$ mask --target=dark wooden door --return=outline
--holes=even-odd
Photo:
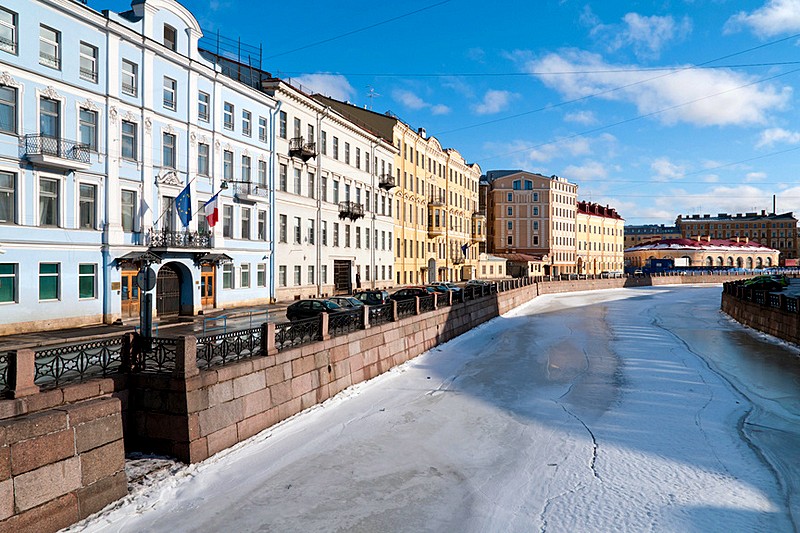
[[[334,276],[335,294],[349,294],[352,288],[351,281],[351,262],[346,260],[334,260]]]
[[[215,303],[215,275],[216,267],[213,265],[203,265],[201,272],[201,304],[203,308],[213,308]]]
[[[156,304],[158,316],[167,316],[179,314],[180,308],[180,281],[177,272],[167,264],[159,270],[157,278],[156,295]]]

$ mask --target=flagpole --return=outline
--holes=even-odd
[[[171,210],[174,205],[176,198],[171,198],[171,202],[169,210],[163,210],[157,220],[154,222],[153,226],[157,227],[160,221],[166,213],[171,211]],[[174,169],[171,169],[164,174],[165,177],[171,173],[179,177],[180,175],[178,170]],[[195,177],[191,178],[181,191],[182,192],[193,183],[197,176],[196,174]],[[161,175],[156,175],[157,180]]]

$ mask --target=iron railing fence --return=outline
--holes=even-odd
[[[435,307],[434,302],[435,297],[436,296],[432,295],[427,296],[419,297],[419,307],[420,313],[433,311]]]
[[[137,336],[134,342],[133,352],[134,356],[131,365],[131,370],[136,372],[157,373],[170,372],[175,369],[178,338],[148,337]]]
[[[226,364],[230,362],[260,355],[262,354],[262,329],[258,328],[239,330],[233,332],[197,338],[197,366],[203,369]]]
[[[147,235],[147,242],[148,246],[158,248],[212,248],[212,244],[210,234],[206,233],[183,231],[155,230],[150,230]]]
[[[296,346],[317,341],[322,338],[321,317],[275,324],[275,347],[279,351]]]
[[[369,322],[371,326],[375,326],[387,323],[393,321],[393,304],[391,303],[369,307]]]
[[[7,351],[3,353],[0,353],[0,397],[3,397],[6,393],[8,389],[9,385],[8,367],[10,355]]]
[[[52,388],[67,382],[81,381],[89,377],[101,377],[118,372],[122,362],[122,337],[116,337],[111,339],[101,340],[79,344],[35,351],[35,369],[34,380],[35,384],[42,388]]]
[[[330,335],[334,337],[343,335],[360,329],[364,329],[363,316],[363,311],[359,308],[356,309],[333,313],[328,314],[328,331]]]
[[[401,300],[397,302],[398,317],[403,317],[410,316],[416,314],[417,307],[415,299],[408,299],[406,300]]]

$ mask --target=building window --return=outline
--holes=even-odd
[[[537,206],[533,206],[533,216],[538,216],[539,214],[539,207]]]
[[[294,285],[297,286],[301,285],[301,266],[299,265],[295,265],[294,268]]]
[[[60,102],[46,98],[40,98],[40,135],[53,138],[60,138]],[[52,147],[48,149],[53,149],[56,147]]]
[[[163,80],[163,105],[165,109],[172,110],[176,110],[177,88],[177,81],[165,76]]]
[[[301,174],[301,169],[297,168],[294,168],[294,193],[300,196],[301,192],[302,181]]]
[[[121,78],[122,86],[122,93],[130,96],[137,97],[138,77],[138,65],[123,58],[122,63],[122,74]]]
[[[344,247],[349,248],[351,243],[351,238],[350,240],[351,233],[349,224],[345,224],[344,229]]]
[[[338,248],[339,244],[339,223],[334,222],[333,225],[333,246]]]
[[[250,208],[241,207],[241,238],[244,239],[249,240],[251,236],[251,212]]]
[[[339,141],[338,137],[334,136],[333,139],[333,158],[337,160],[339,159]]]
[[[307,273],[308,277],[308,280],[307,280],[309,284],[314,284],[315,282],[315,270],[314,265],[308,265]]]
[[[223,271],[223,280],[222,278],[223,289],[233,289],[233,266],[231,263],[223,264],[222,273]]]
[[[240,288],[250,288],[250,264],[246,263],[242,263],[240,271]]]
[[[286,192],[288,187],[288,170],[286,164],[279,164],[279,190]]]
[[[315,244],[315,221],[312,219],[308,219],[307,238],[309,246]]]
[[[278,282],[280,287],[286,287],[287,285],[287,269],[286,265],[280,265],[279,268]]]
[[[320,199],[325,202],[327,202],[327,179],[325,176],[321,176],[320,181]]]
[[[251,136],[252,132],[252,113],[246,110],[243,110],[242,115],[242,131],[243,135],[247,136]]]
[[[321,243],[323,246],[327,246],[328,242],[327,237],[327,221],[323,220],[321,222]]]
[[[327,282],[327,265],[321,265],[320,276],[320,282],[324,284],[328,283]]]
[[[97,112],[81,108],[79,114],[79,120],[80,142],[89,148],[92,152],[98,152],[97,143]]]
[[[168,133],[162,133],[162,167],[173,169],[176,169],[176,135]]]
[[[95,229],[96,225],[96,199],[97,189],[95,185],[87,184],[80,184],[79,189],[79,228],[84,229]]]
[[[251,182],[251,157],[243,155],[241,158],[241,181],[247,182]]]
[[[507,224],[507,230],[512,231],[513,229],[513,223],[512,221],[508,221]]]
[[[263,160],[259,160],[258,165],[258,186],[266,187],[267,183],[267,162]]]
[[[209,112],[210,102],[210,95],[201,91],[198,94],[198,120],[205,122],[209,122],[210,118]]]
[[[350,164],[350,145],[347,141],[344,144],[344,154],[345,162],[346,164]]]
[[[79,299],[92,299],[96,298],[97,274],[97,266],[94,264],[79,264]]]
[[[507,192],[507,201],[509,202],[513,201],[513,194],[509,192],[508,194]]]
[[[229,181],[233,180],[233,151],[223,150],[223,180]]]
[[[360,148],[357,147],[355,151],[355,164],[356,168],[360,169],[361,165],[361,152]]]
[[[300,217],[294,217],[294,244],[300,244],[302,239],[301,232],[301,221]]]
[[[17,265],[10,263],[0,264],[0,303],[15,303],[17,300]]]
[[[508,208],[507,206],[507,216],[513,216],[513,208],[509,206]]]
[[[234,130],[234,105],[228,102],[224,102],[223,115],[223,125],[225,129],[230,130]]]
[[[279,215],[279,242],[283,243],[287,243],[287,226],[288,222],[287,219],[287,215]]]
[[[39,301],[54,300],[58,300],[60,292],[59,290],[60,280],[59,272],[60,268],[60,263],[40,263],[39,268]]]
[[[13,54],[17,54],[17,14],[0,7],[0,49]]]
[[[16,220],[15,212],[16,210],[16,174],[5,172],[0,172],[0,223],[13,224]]]
[[[257,231],[257,236],[258,240],[265,241],[267,240],[267,212],[262,210],[258,210]]]
[[[16,134],[17,130],[17,89],[6,86],[0,86],[0,131]]]
[[[40,226],[57,226],[59,219],[59,182],[54,179],[41,178],[39,186],[39,222]]]
[[[514,180],[512,184],[513,191],[514,190],[521,190],[521,180]]]
[[[197,171],[199,175],[205,176],[209,176],[210,166],[209,152],[210,148],[208,144],[200,143],[198,145],[198,167]]]
[[[232,238],[233,234],[232,230],[233,216],[233,206],[227,205],[223,207],[223,237]]]
[[[297,138],[301,137],[301,121],[298,117],[293,119],[294,133],[294,137]]]
[[[137,203],[137,194],[135,191],[123,190],[121,192],[121,223],[124,232],[133,232],[135,228],[135,218]]]
[[[259,130],[258,137],[261,142],[268,142],[268,126],[267,119],[263,117],[259,117],[258,123],[259,125]]]
[[[323,155],[327,155],[327,134],[325,131],[321,131],[321,154]]]
[[[524,189],[527,190],[532,190],[533,188],[533,184],[531,180],[525,180],[524,185]]]
[[[60,32],[40,24],[39,57],[39,64],[56,69],[60,69]]]
[[[355,247],[357,248],[361,248],[361,228],[356,226],[356,230],[355,235],[356,236],[355,243]]]
[[[257,287],[266,287],[266,264],[261,263],[257,265],[257,282],[256,280]]]
[[[309,198],[315,198],[315,174],[311,172],[309,172],[307,176],[308,184],[308,194]]]
[[[279,111],[279,137],[286,139],[287,137],[287,114],[283,111]]]
[[[122,121],[121,126],[121,157],[133,161],[137,160],[137,148],[138,144],[137,139],[137,125],[131,122]]]
[[[539,194],[538,192],[534,192],[533,195],[533,201],[539,202]]]
[[[339,202],[339,181],[334,179],[333,184],[333,188],[332,192],[333,198],[332,197],[333,203],[338,204]]]
[[[95,47],[86,43],[82,42],[80,44],[80,77],[85,80],[96,83],[98,79],[97,58],[98,49]]]
[[[177,38],[178,34],[176,29],[170,25],[164,24],[163,31],[163,44],[168,48],[173,51],[177,51]]]

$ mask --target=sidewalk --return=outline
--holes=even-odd
[[[205,334],[210,335],[255,327],[266,321],[271,322],[286,322],[286,309],[290,302],[265,305],[253,308],[215,309],[198,316],[172,317],[154,320],[153,331],[154,336],[175,337],[186,335],[203,336],[205,327]],[[43,331],[0,336],[0,353],[23,348],[33,348],[87,342],[117,336],[132,331],[139,326],[138,318],[127,319],[124,324],[107,325],[103,324],[56,330]]]

